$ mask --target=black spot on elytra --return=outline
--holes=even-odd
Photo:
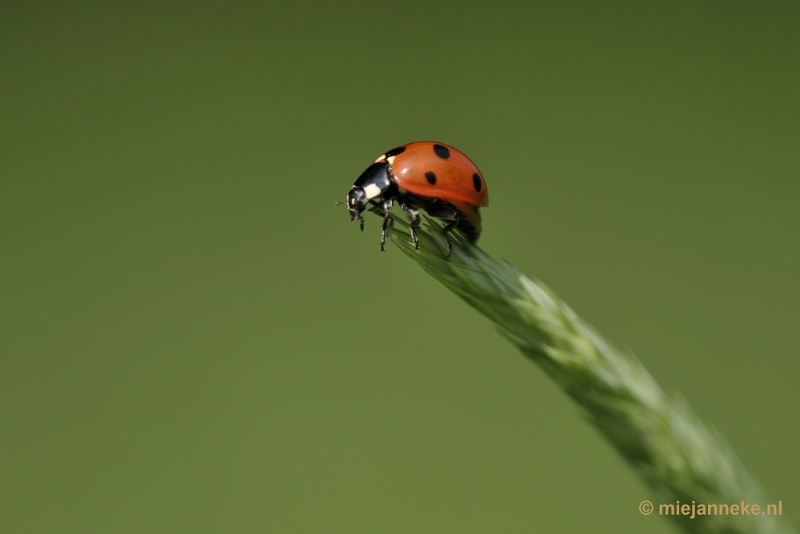
[[[442,145],[438,144],[434,144],[433,149],[437,156],[443,159],[446,159],[450,157],[450,152],[448,148]]]
[[[385,158],[396,156],[402,153],[406,150],[406,146],[402,146],[395,148],[385,153]]]
[[[436,176],[434,172],[430,171],[429,171],[425,173],[425,176],[429,184],[434,185],[436,182]]]
[[[476,192],[480,192],[480,191],[482,187],[482,182],[480,177],[479,174],[475,173],[472,178],[473,178],[473,184],[476,191]]]

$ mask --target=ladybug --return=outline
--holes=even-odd
[[[457,229],[472,243],[477,241],[481,232],[481,220],[479,208],[488,205],[488,193],[486,183],[479,169],[464,153],[443,143],[424,141],[402,145],[383,154],[360,175],[348,192],[346,205],[353,221],[358,218],[362,232],[364,227],[363,211],[371,204],[370,210],[384,216],[380,242],[383,251],[392,208],[395,201],[411,216],[411,236],[417,250],[420,244],[416,230],[420,225],[419,209],[423,209],[430,215],[448,222],[442,230],[448,245],[448,258],[452,250],[452,243],[448,233]]]

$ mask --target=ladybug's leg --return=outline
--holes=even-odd
[[[419,250],[419,241],[417,233],[417,228],[421,225],[421,220],[419,214],[419,210],[410,206],[406,204],[401,204],[401,206],[409,215],[412,219],[410,225],[410,231],[413,243],[415,244],[415,249]]]
[[[450,222],[442,228],[442,233],[445,238],[448,247],[448,251],[446,257],[449,258],[452,253],[452,241],[449,235],[450,232],[455,229],[460,219],[456,218],[456,219]]]
[[[384,218],[383,222],[380,242],[381,246],[381,252],[385,251],[384,247],[385,243],[386,233],[387,228],[390,226],[391,220],[391,211],[393,203],[393,199],[385,199],[382,205],[382,208],[384,212]]]
[[[360,228],[362,232],[364,229],[364,219],[362,215],[354,210],[350,210],[351,222],[357,219],[358,219],[360,223]],[[347,204],[340,202],[336,204],[337,206],[342,205],[347,206]]]
[[[453,207],[448,204],[445,204],[439,201],[434,201],[425,208],[429,214],[442,220],[448,223],[443,227],[442,232],[448,247],[447,258],[449,258],[452,253],[452,240],[448,234],[456,228],[460,220],[460,215]]]

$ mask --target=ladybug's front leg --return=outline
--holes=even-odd
[[[381,246],[381,252],[385,251],[384,244],[385,246],[386,231],[391,223],[391,211],[393,204],[393,199],[385,199],[382,206],[384,213],[384,218],[383,222],[380,242]]]

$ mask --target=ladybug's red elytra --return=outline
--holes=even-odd
[[[479,169],[467,156],[457,149],[442,143],[424,141],[402,145],[387,152],[381,156],[362,173],[348,192],[346,205],[350,212],[352,220],[359,219],[362,231],[364,226],[363,211],[371,204],[370,210],[384,216],[381,238],[381,250],[384,250],[386,230],[390,223],[390,214],[395,200],[411,218],[411,235],[417,249],[419,245],[416,229],[420,226],[419,209],[424,209],[428,214],[448,222],[442,231],[448,243],[448,257],[453,248],[448,233],[457,228],[470,242],[477,242],[481,232],[481,220],[479,208],[488,205],[488,193],[486,183]]]

